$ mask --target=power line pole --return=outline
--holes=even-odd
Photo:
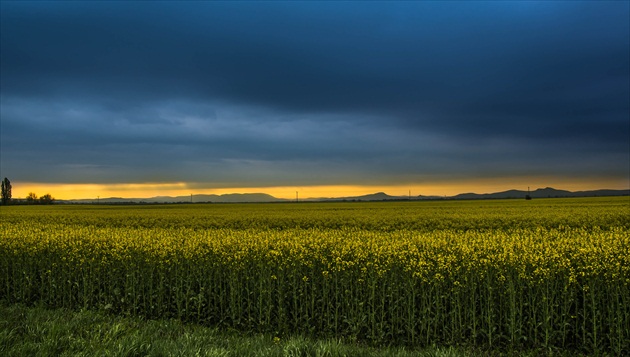
[[[296,203],[300,202],[299,201],[298,196],[298,191],[296,191]]]

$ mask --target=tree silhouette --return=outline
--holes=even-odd
[[[30,204],[36,203],[38,197],[37,196],[34,192],[29,192],[29,193],[26,198],[27,202]]]
[[[1,184],[1,201],[3,205],[10,203],[12,196],[11,190],[12,188],[10,181],[5,177]]]
[[[47,193],[39,198],[40,203],[43,204],[52,204],[54,200],[50,193]]]

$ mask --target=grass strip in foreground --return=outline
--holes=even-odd
[[[403,348],[374,348],[351,344],[336,340],[314,340],[297,336],[281,339],[269,334],[246,335],[235,331],[223,331],[219,329],[184,323],[173,319],[163,320],[144,320],[139,318],[114,316],[103,312],[85,310],[76,312],[65,309],[48,309],[41,307],[27,307],[21,304],[7,305],[0,304],[0,356],[13,356],[401,356],[471,356],[480,354],[454,348],[430,348],[422,350],[411,350]]]

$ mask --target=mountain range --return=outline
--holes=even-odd
[[[511,190],[493,193],[478,194],[474,193],[464,193],[452,196],[392,196],[382,192],[367,195],[343,197],[325,197],[300,199],[301,202],[342,201],[376,201],[399,200],[436,200],[440,199],[455,200],[494,199],[523,199],[528,195],[532,198],[588,197],[609,196],[630,196],[630,190],[610,190],[606,189],[574,192],[547,187],[537,189],[533,191]],[[295,200],[278,198],[264,193],[248,193],[240,194],[235,193],[222,195],[210,194],[202,194],[187,196],[158,196],[150,198],[124,198],[116,197],[100,199],[56,200],[61,203],[104,203],[108,204],[125,203],[251,203],[274,202],[290,202]]]

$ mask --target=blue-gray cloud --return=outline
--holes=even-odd
[[[428,177],[479,177],[489,175],[546,175],[627,178],[630,155],[630,54],[629,4],[625,2],[435,2],[371,3],[201,2],[179,3],[107,2],[2,2],[1,23],[2,174],[26,181],[69,182],[133,182],[189,181],[219,184],[297,184],[386,183],[418,180]]]

